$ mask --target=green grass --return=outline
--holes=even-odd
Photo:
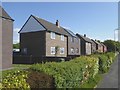
[[[25,64],[13,64],[13,69],[27,69],[33,65]]]
[[[1,71],[0,72],[0,76],[1,74],[3,79],[4,75],[5,77],[7,73],[13,71],[13,72],[17,70],[21,70],[30,68],[32,65],[24,64],[13,64],[12,69]]]

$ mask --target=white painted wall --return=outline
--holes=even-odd
[[[23,28],[20,32],[20,33],[33,32],[37,31],[46,30],[43,26],[36,21],[33,17],[30,17],[30,18]]]
[[[89,55],[91,54],[91,43],[87,43],[86,41],[86,54]]]

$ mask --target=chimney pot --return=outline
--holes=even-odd
[[[60,21],[56,20],[56,26],[59,27],[60,27],[59,22]]]
[[[86,34],[84,34],[84,37],[86,37]]]

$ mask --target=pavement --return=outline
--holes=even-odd
[[[118,88],[119,85],[119,90],[120,90],[120,82],[118,86],[118,69],[119,67],[120,68],[119,66],[118,68],[118,63],[119,65],[120,63],[120,54],[118,55],[117,55],[116,59],[111,66],[109,72],[103,75],[103,78],[97,86],[97,88]],[[120,76],[120,73],[119,74]]]

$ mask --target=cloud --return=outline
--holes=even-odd
[[[20,29],[21,28],[15,28],[13,31],[13,43],[16,44],[14,43],[19,43],[19,33],[18,33]]]

